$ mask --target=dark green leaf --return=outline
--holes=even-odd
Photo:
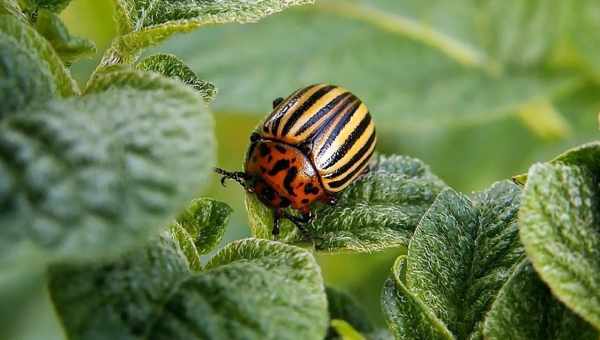
[[[6,252],[22,243],[33,244],[47,254],[49,260],[58,257],[79,257],[90,258],[115,254],[156,234],[162,223],[173,217],[173,211],[180,208],[193,197],[204,184],[214,159],[213,121],[200,96],[194,91],[177,82],[153,75],[136,72],[123,72],[111,75],[110,81],[97,80],[92,93],[80,98],[49,102],[45,107],[22,114],[9,116],[0,123],[0,226],[0,249]]]
[[[178,79],[197,90],[201,93],[207,103],[212,101],[215,97],[217,93],[215,86],[210,82],[202,80],[186,65],[178,58],[176,56],[168,54],[158,54],[147,57],[135,66],[141,70],[157,72],[165,76]]]
[[[173,34],[179,32],[186,32],[205,25],[227,23],[242,23],[255,22],[264,17],[283,10],[288,7],[313,2],[309,0],[272,0],[252,1],[236,0],[214,1],[188,0],[184,1],[168,0],[149,1],[145,0],[115,0],[118,24],[120,36],[114,42],[112,47],[105,56],[103,64],[122,63],[130,62],[138,51],[146,47],[159,43]]]
[[[536,340],[534,339],[545,340],[598,339],[598,333],[588,324],[554,298],[548,288],[538,277],[528,260],[523,260],[516,268],[514,272],[500,291],[486,318],[484,326],[484,335],[486,339]]]
[[[84,57],[92,56],[96,51],[94,43],[87,39],[72,36],[62,22],[59,16],[47,10],[41,10],[38,15],[35,26],[36,30],[48,40],[56,52],[66,64],[70,64]]]
[[[388,314],[388,319],[397,333],[410,331],[400,329],[415,327],[415,333],[407,336],[412,339],[439,330],[441,323],[456,339],[480,338],[485,314],[493,302],[499,290],[510,274],[514,266],[523,256],[523,249],[519,242],[516,215],[518,210],[520,190],[512,183],[506,181],[496,183],[489,189],[473,196],[472,200],[450,189],[443,191],[420,221],[410,242],[406,259],[399,259],[394,277],[386,286],[391,292],[384,293],[383,302]],[[410,301],[405,307],[403,301]]]
[[[593,325],[600,330],[600,246],[599,221],[598,160],[595,148],[584,147],[574,153],[563,156],[563,160],[576,161],[577,165],[570,165],[560,162],[553,164],[536,164],[530,168],[523,196],[523,203],[519,214],[521,223],[521,237],[533,266],[559,299]]]
[[[358,303],[348,294],[328,286],[326,290],[328,304],[329,316],[331,320],[342,320],[349,324],[352,328],[361,333],[366,333],[373,332],[374,328],[369,319],[368,315]]]
[[[171,243],[166,242],[132,254],[115,263],[89,267],[62,266],[52,271],[50,289],[67,333],[71,339],[102,339],[106,338],[155,339],[323,339],[327,325],[327,304],[319,269],[311,254],[302,249],[266,240],[247,239],[230,244],[212,259],[203,273],[184,273],[187,269],[184,258]],[[83,298],[87,300],[86,304],[76,303]]]
[[[35,15],[36,12],[43,9],[58,13],[67,7],[71,0],[20,0],[23,4],[23,8],[27,11]]]
[[[42,101],[52,96],[53,92],[65,97],[80,93],[77,85],[50,44],[32,28],[27,24],[12,15],[0,15],[0,42],[1,46],[0,53],[0,85],[2,89],[0,96],[3,104],[0,111],[5,112],[23,107],[34,99]],[[21,62],[23,69],[14,65]],[[43,91],[49,92],[44,96]],[[11,85],[16,86],[11,89]],[[5,107],[4,103],[9,103]]]
[[[517,56],[512,51],[523,52],[524,47],[531,48],[528,57],[518,56],[522,62],[528,64],[547,56],[548,48],[545,42],[531,42],[527,37],[536,37],[547,22],[553,22],[552,8],[544,8],[544,20],[522,20],[510,5],[475,5],[470,1],[455,3],[434,2],[440,9],[427,9],[431,2],[410,1],[423,7],[423,18],[413,17],[405,1],[321,1],[317,6],[291,10],[248,27],[228,26],[211,27],[190,37],[173,41],[167,48],[188,61],[194,70],[199,70],[223,92],[215,102],[216,111],[265,115],[274,97],[285,96],[306,84],[325,82],[343,85],[360,97],[370,109],[381,131],[402,132],[441,126],[480,124],[513,114],[532,102],[549,102],[564,91],[572,91],[580,81],[577,75],[555,76],[538,67],[525,69],[506,67],[493,58],[481,44],[473,44],[469,39],[475,36],[491,39],[490,45],[507,43],[511,52],[506,52],[507,62],[516,62]],[[467,33],[469,37],[444,33],[447,28],[431,26],[431,21],[468,22],[467,27],[455,29]],[[532,31],[523,34],[523,27],[505,19],[505,9],[515,12],[521,24],[531,22]],[[446,14],[464,11],[458,20],[449,20]],[[512,30],[496,37],[495,32],[507,27]],[[552,124],[552,131],[563,131]],[[500,55],[505,53],[504,48],[497,48]],[[196,46],[211,46],[210,51]],[[491,7],[484,12],[480,7]]]
[[[212,250],[218,245],[222,238],[232,210],[229,206],[221,202],[206,198],[201,198],[193,201],[177,218],[175,223],[171,226],[171,230],[187,258],[191,268],[198,271],[201,268],[199,256],[206,254]]]
[[[370,172],[342,192],[334,206],[314,206],[313,213],[315,218],[307,227],[314,239],[316,250],[339,251],[346,250],[366,252],[407,245],[410,237],[421,217],[427,210],[437,195],[446,185],[431,173],[428,167],[418,160],[402,156],[379,156],[372,165]],[[266,238],[272,237],[273,215],[271,210],[258,201],[254,194],[248,194],[246,200],[252,231],[257,237]],[[300,242],[302,239],[295,227],[290,222],[284,221],[281,238],[289,242]]]

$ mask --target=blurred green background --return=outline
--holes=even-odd
[[[526,171],[531,163],[548,159],[567,148],[597,138],[597,113],[600,108],[600,37],[594,29],[600,26],[600,7],[589,1],[445,1],[391,0],[371,1],[325,2],[317,8],[301,8],[274,15],[256,24],[204,27],[192,33],[179,35],[149,52],[170,52],[180,57],[204,79],[214,82],[220,90],[214,105],[219,151],[218,166],[229,169],[241,169],[250,131],[269,110],[273,98],[286,95],[298,87],[315,82],[336,83],[352,90],[369,105],[378,128],[378,152],[404,154],[419,158],[431,166],[432,171],[453,187],[464,192],[480,191],[495,181]],[[378,307],[380,289],[394,258],[403,251],[399,249],[373,254],[318,255],[327,284],[349,291],[367,308],[374,322],[384,324]],[[74,0],[62,15],[72,33],[92,39],[98,46],[97,57],[74,64],[71,69],[80,83],[84,84],[115,33],[111,0]],[[31,291],[30,305],[28,319],[40,319],[36,327],[24,327],[23,338],[61,338],[61,332],[52,315],[50,305],[42,287],[23,285],[22,289]],[[233,184],[223,189],[215,176],[210,191],[204,194],[229,203],[235,209],[224,242],[249,236],[242,190]]]

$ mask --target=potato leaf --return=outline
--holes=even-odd
[[[5,253],[22,244],[32,244],[46,255],[47,260],[62,258],[88,258],[115,255],[156,235],[160,225],[172,217],[173,211],[180,208],[200,190],[211,168],[214,158],[213,122],[200,96],[194,91],[177,82],[150,74],[138,72],[121,72],[99,79],[90,93],[83,97],[51,101],[43,107],[7,117],[0,122],[0,223],[0,250]]]
[[[218,245],[222,238],[232,210],[229,206],[221,202],[206,198],[194,199],[191,204],[178,216],[175,222],[170,227],[173,236],[178,241],[183,252],[186,256],[192,270],[201,270],[200,259],[200,255],[206,254],[212,250]]]
[[[185,259],[171,240],[167,239],[151,247],[132,253],[113,263],[101,264],[93,267],[68,265],[55,267],[51,272],[50,291],[68,336],[72,339],[97,339],[110,337],[134,339],[238,339],[243,338],[266,339],[323,339],[327,325],[327,304],[319,268],[311,254],[300,248],[265,240],[247,239],[232,243],[219,252],[209,263],[205,272],[195,273],[187,271]],[[78,303],[83,298],[87,299],[85,304]]]
[[[407,245],[414,229],[422,216],[430,206],[439,192],[445,188],[445,184],[430,172],[428,167],[420,161],[409,157],[399,156],[379,156],[372,165],[370,172],[342,192],[334,206],[316,205],[313,210],[314,220],[306,226],[317,250],[330,251],[351,251],[366,252]],[[273,225],[272,210],[260,203],[254,194],[247,194],[246,201],[252,231],[255,236],[263,238],[270,238]],[[292,223],[284,220],[280,237],[287,242],[300,242],[304,240]]]
[[[78,86],[65,67],[63,63],[48,41],[36,32],[32,27],[15,17],[8,15],[0,15],[0,41],[1,47],[0,54],[3,58],[0,67],[5,70],[0,75],[0,85],[4,90],[0,94],[3,104],[0,111],[22,108],[28,104],[34,99],[41,102],[51,97],[54,92],[63,97],[79,94]],[[16,67],[14,63],[23,60],[23,69]],[[48,90],[47,95],[43,94],[43,90]],[[48,84],[48,78],[52,79],[52,83]],[[9,84],[15,84],[12,89]],[[5,107],[4,103],[9,103]]]
[[[555,296],[597,328],[600,329],[600,235],[598,231],[600,220],[599,210],[598,167],[599,166],[597,148],[590,145],[561,156],[562,161],[551,163],[533,165],[528,172],[528,179],[524,190],[523,203],[519,214],[522,227],[520,235],[530,260],[542,279],[547,283]]]
[[[120,35],[114,42],[112,47],[104,57],[103,65],[132,62],[136,53],[142,49],[158,43],[178,32],[187,32],[204,25],[227,23],[242,23],[255,22],[263,17],[283,10],[288,7],[313,2],[309,0],[255,0],[251,1],[237,0],[213,1],[188,0],[184,1],[172,0],[160,0],[156,1],[140,0],[114,0],[116,5],[118,26]]]
[[[524,254],[519,242],[516,217],[519,205],[520,190],[512,183],[506,181],[495,184],[487,190],[477,194],[470,199],[450,189],[443,191],[420,221],[409,244],[407,257],[399,257],[394,267],[392,276],[385,284],[382,300],[388,323],[397,337],[412,339],[426,338],[453,339],[481,338],[484,318],[500,289]]]
[[[374,327],[370,321],[367,313],[363,309],[349,294],[331,287],[327,287],[326,290],[328,304],[329,316],[331,320],[342,320],[351,326],[352,328],[361,333],[368,333],[374,331]],[[330,329],[330,333],[334,330]]]
[[[83,38],[75,37],[70,34],[65,26],[59,16],[47,10],[41,10],[38,14],[35,27],[38,32],[47,39],[65,64],[69,65],[78,60],[84,57],[89,57],[96,53],[96,48],[94,43],[90,40]]]
[[[34,18],[36,13],[40,10],[47,10],[58,13],[67,7],[71,0],[20,0],[23,5],[24,11],[34,14]]]
[[[516,268],[514,272],[500,291],[486,318],[484,328],[484,335],[486,339],[541,340],[551,339],[555,340],[586,339],[598,339],[598,334],[594,328],[571,311],[554,297],[548,288],[539,278],[528,260],[523,260]]]
[[[215,97],[217,93],[217,90],[213,84],[207,81],[202,80],[186,65],[178,58],[176,56],[168,54],[157,54],[145,58],[136,65],[136,68],[146,71],[152,71],[157,72],[167,77],[179,79],[187,85],[192,87],[201,93],[207,103],[211,102]]]
[[[343,85],[362,99],[370,109],[381,131],[399,133],[436,127],[460,126],[485,123],[511,115],[532,102],[549,102],[566,91],[573,91],[582,80],[573,73],[557,74],[540,66],[548,57],[552,46],[540,32],[555,27],[552,7],[544,8],[542,19],[531,20],[518,15],[523,6],[514,1],[494,7],[495,2],[475,3],[471,1],[451,2],[373,0],[348,2],[336,1],[320,1],[318,5],[291,10],[248,27],[230,26],[210,27],[195,35],[167,43],[166,49],[182,57],[195,70],[200,70],[222,90],[222,95],[214,103],[218,112],[264,115],[274,97],[287,95],[306,84],[324,82]],[[454,27],[451,31],[436,23],[445,21]],[[458,13],[460,20],[449,20],[448,13]],[[513,66],[517,61],[522,61],[529,67]],[[552,131],[565,130],[552,124]],[[212,46],[209,50],[196,48],[198,46]],[[528,55],[521,59],[525,47]],[[564,120],[554,119],[559,125]]]

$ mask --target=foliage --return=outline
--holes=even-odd
[[[142,50],[174,34],[210,24],[249,23],[309,0],[218,1],[116,0],[116,24],[120,32],[81,91],[71,75],[70,65],[94,50],[92,42],[71,34],[58,16],[69,0],[0,0],[0,323],[0,338],[22,338],[19,328],[36,290],[44,289],[67,338],[78,339],[492,339],[597,339],[600,333],[600,203],[599,198],[600,142],[585,143],[545,162],[534,164],[513,183],[506,179],[470,196],[455,190],[418,159],[394,154],[374,157],[368,173],[342,192],[336,205],[315,204],[306,240],[290,222],[284,222],[280,240],[271,240],[272,212],[249,193],[245,196],[252,237],[230,242],[220,249],[233,208],[198,193],[207,187],[215,160],[214,124],[208,103],[218,112],[259,113],[273,96],[309,82],[326,80],[348,84],[370,103],[382,135],[397,138],[404,129],[419,135],[431,126],[481,126],[511,115],[541,138],[562,138],[590,120],[573,120],[565,108],[591,109],[598,83],[597,49],[577,33],[595,31],[595,2],[580,0],[576,6],[556,1],[544,2],[473,3],[462,0],[451,6],[443,2],[401,1],[326,1],[271,18],[256,26],[205,29],[189,46],[202,46],[203,56],[189,66],[175,54],[155,54],[138,60]],[[357,298],[325,284],[316,253],[370,253],[391,248],[402,250],[383,285],[380,301],[388,327],[378,324]],[[247,44],[232,44],[242,31]],[[343,270],[361,272],[350,264]],[[446,21],[447,14],[463,20]],[[315,40],[313,29],[324,34]]]

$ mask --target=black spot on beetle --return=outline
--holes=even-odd
[[[262,166],[260,166],[260,169],[262,173],[263,173],[267,172],[266,168]]]
[[[280,145],[276,145],[275,147],[280,153],[285,154],[286,152],[286,148]]]
[[[289,160],[283,159],[285,160],[278,160],[268,174],[271,176],[274,176],[281,171],[282,171],[288,168],[290,164],[289,165]]]
[[[289,169],[284,179],[284,186],[288,193],[293,196],[297,196],[296,195],[292,186],[291,185],[292,181],[296,178],[298,170],[295,166],[290,168]]]
[[[291,203],[291,201],[284,197],[281,197],[280,207],[283,208],[284,208],[288,207]]]
[[[309,200],[305,198],[306,199],[302,199],[302,203],[305,204],[306,204],[310,201]]]
[[[269,154],[270,153],[270,149],[264,144],[260,144],[259,147],[259,151],[260,153],[263,157]]]
[[[262,190],[262,193],[261,193],[264,198],[269,201],[274,201],[275,199],[275,193],[273,189],[267,186]]]
[[[311,183],[307,183],[304,188],[304,189],[305,194],[311,194],[316,195],[318,194],[320,190]]]

